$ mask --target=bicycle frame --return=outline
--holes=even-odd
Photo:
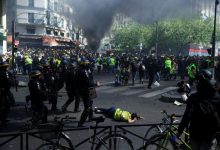
[[[188,138],[186,138],[187,137],[189,137],[189,133],[188,133],[184,131],[183,133],[185,136],[185,139],[184,141],[182,138],[176,136],[178,135],[174,132],[178,129],[175,125],[174,126],[171,120],[171,123],[168,128],[163,131],[162,133],[165,137],[161,145],[163,145],[165,141],[169,141],[167,140],[171,141],[171,142],[175,148],[176,146],[176,139],[171,139],[174,138],[178,138],[179,141],[180,139],[180,141],[186,148],[190,150],[191,149],[189,145],[185,140],[186,140],[188,141]]]
[[[97,121],[94,129],[93,136],[89,136],[91,137],[90,140],[91,144],[92,142],[91,149],[92,150],[93,150],[95,144],[99,144],[95,142],[96,138],[99,142],[101,142],[107,149],[108,147],[104,141],[103,141],[101,137],[97,136],[97,129],[99,121],[98,123]],[[112,131],[111,131],[109,132],[107,133],[110,134],[111,134]],[[90,127],[89,129],[89,134],[90,132]]]
[[[161,112],[166,116],[162,118],[162,123],[159,125],[157,125],[155,126],[159,132],[158,133],[162,135],[160,136],[158,135],[156,136],[155,134],[155,141],[160,141],[160,144],[152,142],[155,143],[153,144],[160,146],[158,147],[163,147],[163,146],[168,144],[164,142],[169,142],[171,143],[173,147],[175,147],[177,146],[177,142],[176,139],[178,139],[180,141],[181,145],[188,149],[191,149],[188,143],[187,143],[189,140],[189,133],[185,132],[185,131],[183,132],[185,136],[185,140],[184,141],[181,137],[177,137],[177,134],[174,132],[179,128],[177,127],[176,127],[174,123],[175,123],[179,120],[174,119],[181,116],[173,114],[172,115],[168,115],[166,111],[164,110]],[[149,132],[150,131],[146,132],[149,133]],[[156,138],[157,136],[159,137],[157,138]],[[145,136],[146,137],[147,133]],[[167,124],[168,123],[170,124]]]

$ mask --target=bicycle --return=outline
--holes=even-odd
[[[104,122],[105,118],[103,117],[99,117],[98,121],[96,121],[96,123],[94,131],[94,138],[91,140],[90,141],[92,144],[91,148],[92,150],[95,144],[97,145],[95,149],[96,150],[134,150],[132,143],[132,141],[125,136],[120,133],[111,132],[106,135],[105,135],[102,137],[97,136],[97,131],[98,123],[100,122]],[[98,142],[95,141],[97,140]]]
[[[45,143],[44,143],[38,147],[37,148],[36,150],[75,150],[74,146],[72,143],[70,138],[67,134],[63,132],[64,122],[75,119],[77,118],[73,117],[66,116],[58,121],[59,117],[55,117],[54,119],[55,123],[40,124],[37,128],[38,128],[40,137],[45,141],[47,142]],[[66,141],[63,143],[67,143],[68,144],[64,144],[60,141]]]
[[[157,133],[156,133],[149,138],[148,137],[146,138],[147,142],[144,143],[144,150],[152,150],[157,149],[168,150],[185,149],[189,150],[191,149],[188,143],[189,141],[188,136],[189,138],[189,134],[186,132],[184,132],[185,136],[185,140],[184,140],[181,138],[177,137],[175,132],[177,129],[177,128],[174,124],[175,118],[178,117],[183,117],[178,115],[172,114],[173,115],[168,115],[166,111],[163,111],[163,112],[167,117],[170,121],[170,123],[171,124],[163,126],[161,123],[162,126],[158,125],[159,126],[153,126],[153,127],[149,129],[149,133],[148,131],[145,136],[146,136],[155,129]],[[177,143],[177,138],[180,141],[178,142]]]
[[[151,137],[156,134],[163,133],[163,131],[165,131],[168,126],[168,124],[170,124],[171,123],[169,117],[169,116],[166,111],[167,110],[164,110],[160,112],[164,115],[163,116],[161,120],[161,123],[157,125],[154,125],[149,128],[145,134],[144,138],[147,140]],[[173,123],[179,123],[179,120],[175,120],[177,119],[173,120]],[[177,128],[177,127],[173,125],[173,128]],[[143,144],[145,144],[146,141],[145,140]]]
[[[95,120],[96,124],[94,128],[94,133],[93,135],[89,137],[89,141],[91,144],[91,149],[93,150],[95,146],[95,150],[124,150],[122,149],[130,150],[134,150],[131,140],[130,140],[126,137],[118,133],[114,133],[108,132],[103,134],[105,135],[101,137],[97,135],[98,124],[102,122],[104,122],[105,118],[103,117],[99,117]],[[46,130],[50,127],[50,134],[46,134],[49,132],[42,132],[40,133],[43,140],[47,141],[46,142],[38,147],[36,150],[74,150],[76,149],[71,140],[69,136],[63,132],[63,120],[67,120],[71,119],[70,117],[66,117],[61,119],[62,120],[58,122],[58,126],[54,125],[53,127],[53,125],[47,126],[49,125],[44,125],[40,128]],[[89,131],[90,129],[92,127],[89,127]],[[67,143],[67,145],[62,144]],[[65,142],[61,143],[61,141]]]

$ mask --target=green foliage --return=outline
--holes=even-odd
[[[213,31],[213,20],[211,19],[204,21],[200,19],[185,20],[177,19],[172,19],[174,20],[169,20],[161,22],[158,22],[157,27],[158,25],[158,53],[165,53],[169,48],[173,54],[184,53],[187,49],[189,43],[195,43],[199,44],[210,45],[211,36]],[[115,47],[117,49],[128,50],[135,50],[139,49],[139,44],[143,42],[143,49],[150,49],[155,46],[156,38],[156,23],[151,25],[145,25],[133,24],[128,26],[128,27],[113,31],[114,37],[111,42]],[[217,39],[220,39],[219,33],[217,30]]]

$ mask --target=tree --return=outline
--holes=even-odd
[[[162,54],[166,53],[168,49],[171,50],[173,54],[186,53],[188,52],[188,44],[193,43],[206,45],[210,44],[211,37],[213,29],[213,20],[214,19],[210,18],[204,21],[199,18],[198,19],[193,19],[189,20],[179,19],[175,19],[163,21],[158,22],[158,54]],[[143,43],[143,49],[150,49],[155,46],[156,29],[155,24],[147,25],[133,24],[128,27],[113,31],[114,37],[112,41],[111,41],[117,48],[122,49],[127,49],[134,50],[138,48],[137,46],[141,43]],[[220,38],[219,30],[217,33],[217,39]]]

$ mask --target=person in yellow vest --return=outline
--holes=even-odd
[[[170,78],[170,73],[172,65],[172,62],[170,58],[168,56],[165,60],[165,73],[166,77],[165,75],[166,80],[169,80]]]
[[[189,83],[191,86],[192,86],[195,80],[196,72],[197,74],[197,69],[196,64],[192,63],[188,66],[187,71],[188,71]]]
[[[133,123],[138,120],[142,119],[144,118],[138,115],[136,114],[138,113],[132,113],[128,111],[120,109],[120,108],[113,107],[107,108],[101,108],[95,107],[94,112],[98,114],[102,114],[109,118],[110,118],[116,121],[120,121],[129,123]]]
[[[103,71],[106,72],[107,72],[107,57],[105,55],[103,58]]]
[[[96,60],[97,72],[100,73],[101,71],[102,60],[101,57],[98,57]]]
[[[25,60],[25,67],[28,74],[30,74],[32,71],[32,59],[28,56],[26,54],[25,58],[24,62]]]
[[[114,57],[112,55],[110,59],[110,63],[109,66],[110,64],[110,69],[113,74],[115,71],[115,65],[116,61]]]
[[[175,81],[177,77],[177,75],[178,65],[174,59],[173,59],[170,72],[170,78],[172,81],[172,77]]]

